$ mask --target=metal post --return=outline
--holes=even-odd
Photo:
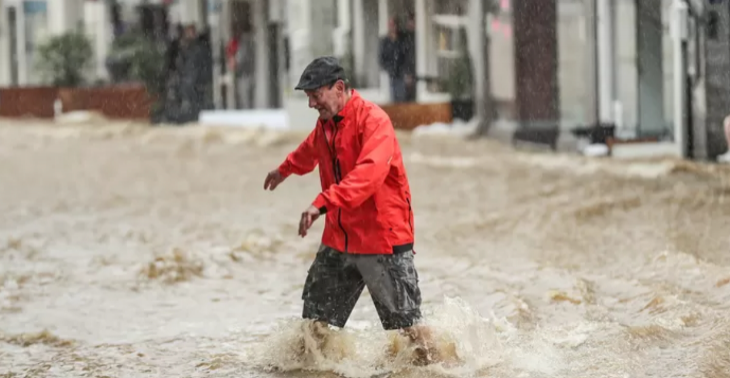
[[[675,0],[672,5],[672,20],[673,61],[674,101],[674,132],[678,155],[684,158],[688,156],[687,125],[688,110],[687,107],[687,65],[686,52],[688,32],[688,6],[684,0]]]

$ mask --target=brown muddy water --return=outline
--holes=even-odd
[[[299,215],[320,190],[318,176],[291,177],[273,193],[261,190],[266,171],[275,168],[304,135],[196,127],[155,129],[119,123],[66,126],[0,121],[0,377],[366,377],[390,372],[393,377],[730,377],[730,171],[721,167],[666,160],[614,161],[513,150],[490,141],[468,142],[451,137],[400,135],[414,197],[417,256],[426,320],[434,329],[446,362],[428,367],[411,367],[409,350],[394,335],[381,331],[371,300],[364,293],[345,331],[333,332],[324,348],[303,356],[295,347],[310,336],[302,330],[300,293],[307,270],[316,250],[322,222],[304,240],[295,235]]]

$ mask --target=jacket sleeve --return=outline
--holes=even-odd
[[[323,213],[338,208],[349,210],[356,208],[377,191],[383,184],[390,170],[392,157],[394,153],[396,141],[395,132],[389,119],[384,116],[376,116],[370,115],[365,123],[362,136],[362,149],[353,170],[348,173],[339,184],[332,185],[318,195],[312,204]]]
[[[316,133],[316,127],[301,144],[297,148],[297,149],[290,153],[282,164],[278,168],[279,172],[283,177],[287,177],[291,174],[304,175],[312,171],[317,166],[318,162],[314,141]]]

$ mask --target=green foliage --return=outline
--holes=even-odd
[[[453,99],[469,99],[474,97],[474,74],[472,62],[468,49],[468,42],[466,30],[463,26],[459,29],[460,37],[460,55],[452,64],[450,68],[448,80],[446,84],[447,89]]]
[[[53,86],[66,87],[75,87],[83,84],[85,71],[90,68],[93,57],[93,50],[91,42],[82,32],[75,31],[52,37],[39,46],[38,52],[39,56],[37,67],[44,79],[51,82]]]
[[[166,62],[166,58],[164,48],[140,32],[130,32],[117,38],[112,45],[108,60],[111,64],[112,75],[117,82],[123,82],[134,81],[143,83],[151,94],[159,94],[164,88],[164,74]]]

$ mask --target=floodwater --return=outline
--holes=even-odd
[[[369,377],[390,372],[392,377],[729,377],[730,369],[730,172],[722,167],[667,160],[613,161],[526,151],[519,152],[491,141],[466,141],[444,136],[399,135],[413,192],[417,240],[416,255],[427,322],[434,330],[444,362],[426,367],[412,367],[410,350],[394,335],[381,330],[370,299],[365,292],[345,330],[331,333],[324,348],[303,355],[298,348],[308,336],[300,322],[302,285],[317,246],[322,222],[304,240],[296,235],[299,214],[318,193],[318,176],[291,177],[273,193],[261,189],[266,172],[276,167],[304,135],[196,127],[159,129],[105,121],[95,125],[51,125],[30,121],[0,123],[0,377]]]

